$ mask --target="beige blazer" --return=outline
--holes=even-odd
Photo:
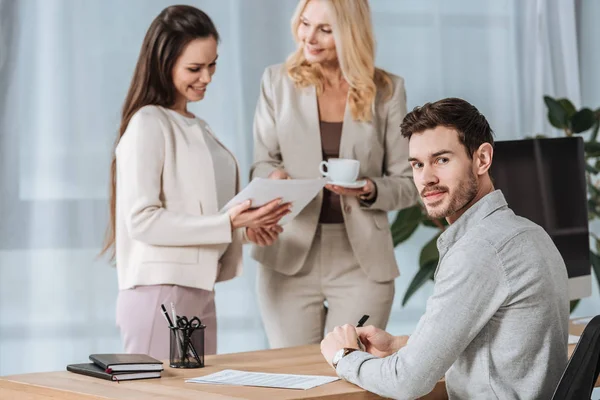
[[[174,116],[171,111],[158,106],[146,106],[139,110],[132,118],[116,150],[117,166],[116,225],[116,254],[119,288],[126,289],[141,285],[172,284],[209,290],[213,290],[215,282],[231,279],[241,273],[242,249],[242,236],[240,231],[232,232],[229,216],[218,212],[216,186],[211,155],[205,142],[202,130],[212,133],[205,121],[196,124]],[[236,190],[239,191],[239,167]],[[219,259],[219,255],[224,248],[228,248]]]
[[[358,122],[353,120],[348,106],[345,111],[340,148],[340,157],[360,160],[360,176],[370,178],[377,186],[377,199],[372,205],[366,206],[353,197],[342,196],[342,207],[346,229],[355,256],[361,267],[372,280],[382,282],[392,280],[399,275],[388,221],[387,212],[404,208],[415,204],[417,196],[408,159],[408,141],[401,136],[400,125],[406,113],[406,97],[403,78],[392,75],[394,89],[392,98],[385,103],[378,95],[374,105],[374,117],[372,122]],[[275,65],[267,68],[263,75],[260,94],[254,119],[254,163],[251,169],[251,177],[266,177],[277,168],[282,168],[293,178],[316,178],[321,176],[318,168],[322,156],[316,88],[297,89],[287,74],[283,65]],[[252,256],[263,265],[287,275],[294,275],[300,270],[308,253],[316,231],[323,197],[321,192],[292,222],[286,225],[277,242],[268,247],[253,247]]]

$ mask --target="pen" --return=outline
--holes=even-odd
[[[178,324],[177,316],[175,308],[175,304],[172,302],[171,301],[170,306],[173,318],[173,322],[176,324]]]
[[[356,327],[363,327],[364,323],[369,319],[369,315],[363,315],[359,321]]]
[[[161,304],[161,306],[162,312],[166,319],[169,325],[169,327],[174,327],[173,323],[172,322],[164,305],[165,304]]]
[[[358,322],[356,327],[362,327],[369,317],[369,315],[363,315]],[[357,338],[357,344],[359,348],[359,350],[364,351],[365,351],[365,347],[363,343],[360,340],[360,338]]]

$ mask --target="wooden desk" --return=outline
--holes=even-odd
[[[308,390],[297,390],[209,385],[185,383],[184,379],[206,375],[225,369],[233,369],[262,372],[322,375],[335,376],[335,373],[324,360],[317,345],[292,348],[220,355],[206,357],[205,368],[184,370],[169,368],[167,363],[160,379],[117,382],[98,379],[65,371],[44,373],[37,373],[9,376],[0,378],[0,399],[39,400],[73,400],[140,399],[163,400],[181,399],[206,400],[272,399],[277,400],[302,399],[380,399],[380,397],[347,382],[339,381]],[[430,400],[447,398],[444,382],[439,382],[433,392],[424,398]]]
[[[318,345],[211,356],[206,357],[206,368],[183,370],[169,368],[167,362],[161,379],[119,382],[107,381],[63,371],[59,372],[24,374],[0,378],[0,399],[39,400],[64,400],[149,399],[156,400],[179,399],[209,400],[270,399],[278,400],[305,399],[378,399],[379,397],[347,382],[339,381],[308,390],[291,390],[264,388],[209,385],[185,383],[184,379],[210,374],[225,369],[233,369],[262,372],[323,375],[335,376],[334,372],[322,358]],[[440,381],[432,392],[423,398],[429,400],[447,399],[444,381]],[[570,334],[581,335],[585,326],[570,323]],[[569,357],[573,351],[576,345],[569,345]],[[600,387],[600,377],[595,386]]]

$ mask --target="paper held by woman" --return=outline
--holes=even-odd
[[[280,180],[260,178],[255,178],[239,193],[233,198],[222,208],[221,212],[225,212],[232,207],[247,200],[252,200],[252,208],[260,207],[277,198],[281,198],[284,203],[292,203],[291,213],[281,219],[280,225],[283,225],[295,218],[306,206],[323,188],[328,181],[326,178],[310,179],[290,179]]]

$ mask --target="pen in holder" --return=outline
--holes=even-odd
[[[199,319],[195,317],[188,321],[187,317],[178,317],[176,326],[170,326],[170,366],[174,368],[199,368],[204,367],[204,336],[206,326],[201,324]]]

